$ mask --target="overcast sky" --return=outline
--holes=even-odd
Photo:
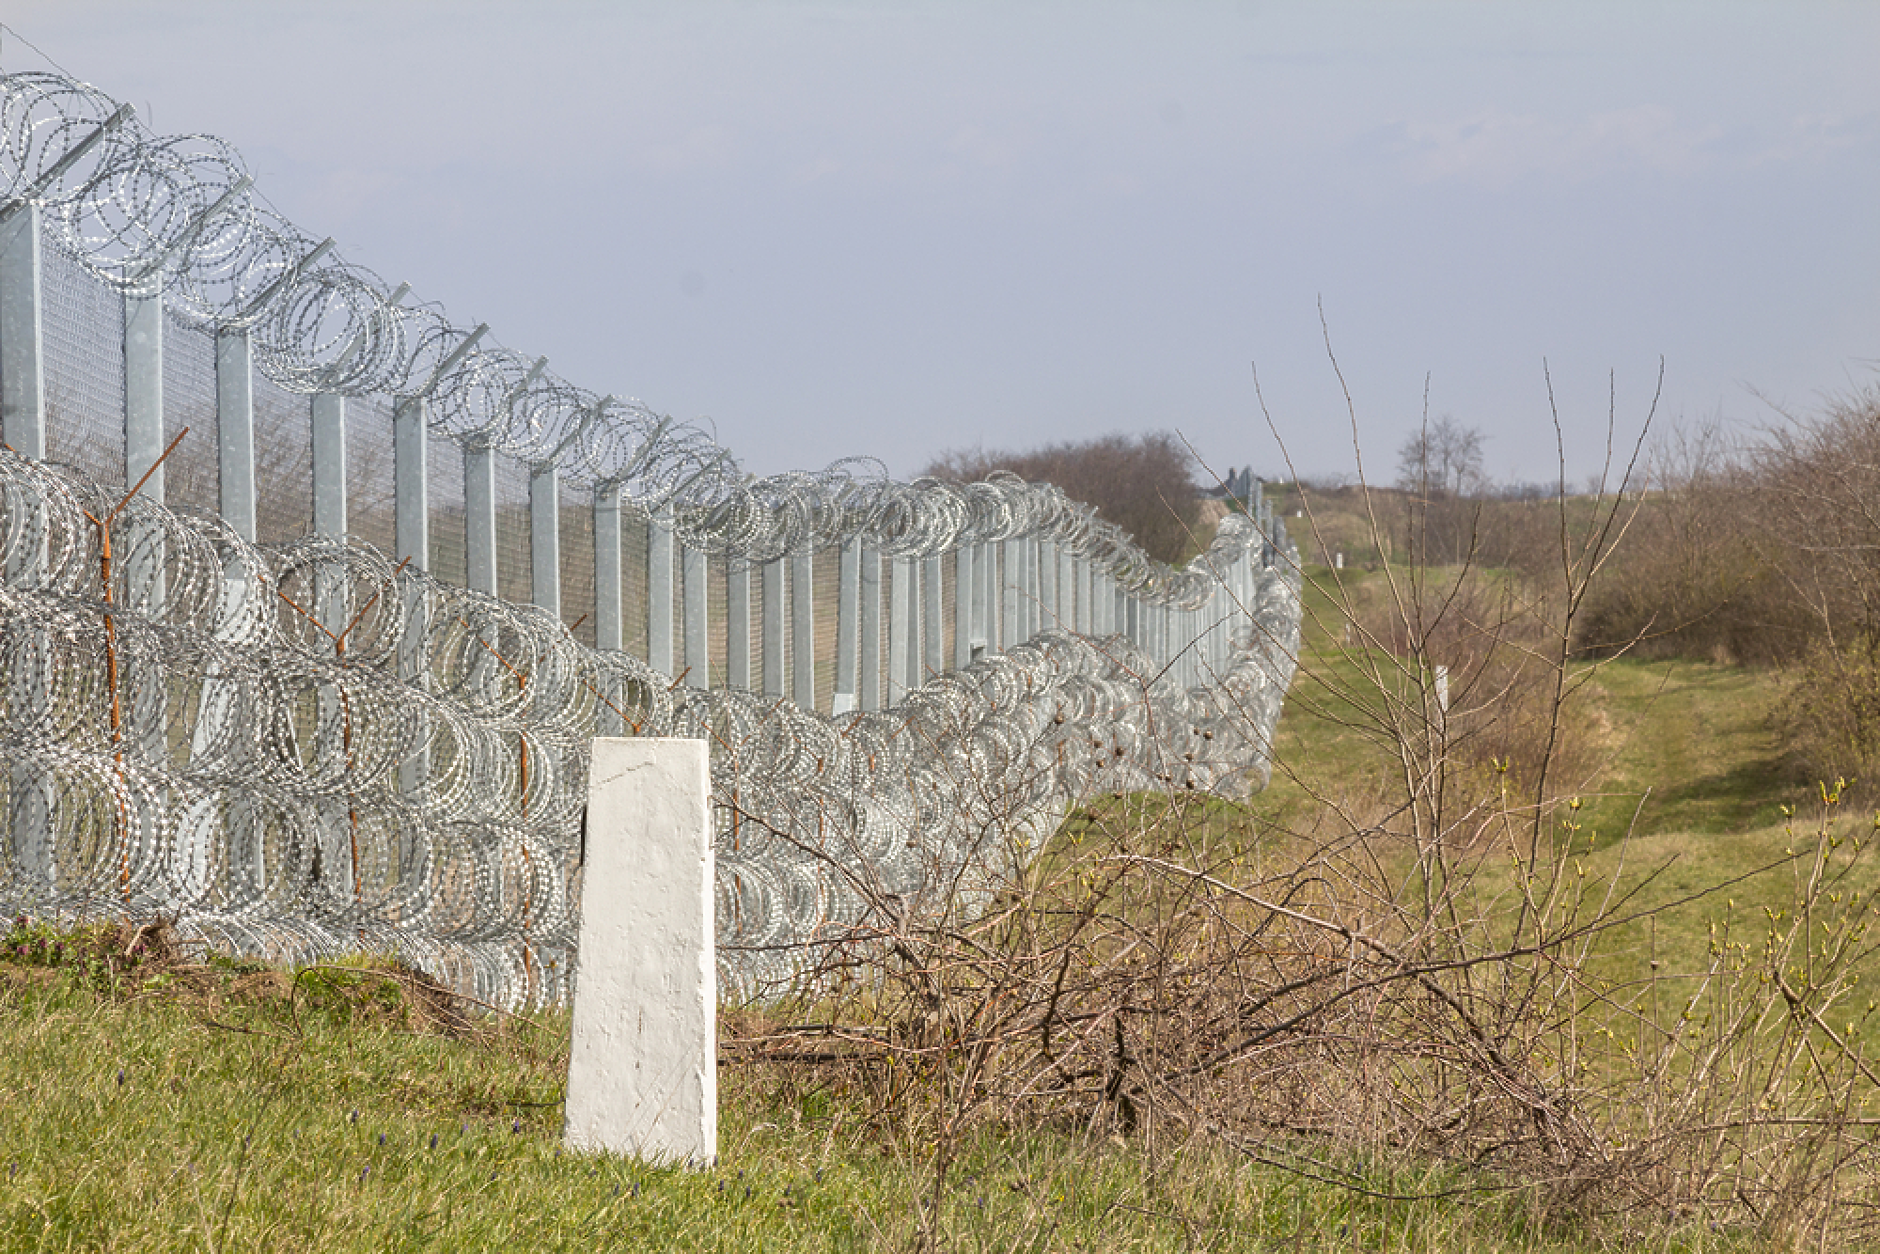
[[[1880,341],[1880,4],[1412,3],[598,3],[399,0],[9,0],[0,69],[61,68],[134,105],[159,132],[214,132],[240,147],[268,200],[311,234],[336,236],[343,253],[586,386],[711,423],[749,469],[769,472],[871,454],[905,477],[947,447],[1017,448],[1115,431],[1177,429],[1213,467],[1286,473],[1255,399],[1254,374],[1300,471],[1336,475],[1354,466],[1344,400],[1321,339],[1320,305],[1351,390],[1371,475],[1388,480],[1395,450],[1427,408],[1488,432],[1488,469],[1498,477],[1550,481],[1556,470],[1543,360],[1550,365],[1576,481],[1598,466],[1612,380],[1621,427],[1637,428],[1665,363],[1661,420],[1755,426],[1872,384]]]

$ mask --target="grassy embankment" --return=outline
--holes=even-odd
[[[812,1250],[910,1247],[923,1229],[947,1249],[1569,1249],[1587,1234],[1532,1232],[1519,1193],[1462,1206],[1446,1200],[1398,1202],[1347,1192],[1202,1146],[1145,1157],[1132,1144],[1060,1130],[982,1128],[970,1137],[938,1213],[922,1212],[930,1180],[904,1146],[873,1128],[859,1098],[762,1064],[723,1069],[721,1164],[700,1174],[562,1154],[557,1147],[566,1017],[457,1019],[385,976],[323,967],[292,976],[184,955],[132,964],[100,938],[85,953],[0,955],[0,1246],[9,1249],[669,1249]],[[1595,681],[1606,793],[1584,811],[1592,859],[1618,859],[1616,836],[1637,811],[1625,854],[1629,868],[1670,863],[1649,891],[1671,897],[1779,856],[1786,840],[1767,711],[1777,689],[1768,677],[1721,667],[1618,664]],[[1278,756],[1297,767],[1247,808],[1208,807],[1222,840],[1309,822],[1314,791],[1361,790],[1380,768],[1373,745],[1295,702],[1281,726]],[[1448,1181],[1442,1169],[1368,1163],[1363,1179],[1377,1193],[1416,1194]],[[1745,1249],[1702,1227],[1654,1235],[1654,1249]],[[1697,943],[1701,909],[1659,922],[1659,945]],[[1320,601],[1307,648],[1322,660],[1336,616]]]

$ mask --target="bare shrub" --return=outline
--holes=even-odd
[[[1849,781],[1849,790],[1865,800],[1880,794],[1880,639],[1863,634],[1836,647],[1825,641],[1818,642],[1793,669],[1789,691],[1778,712],[1782,739],[1792,776],[1805,782],[1840,778]]]
[[[1874,1011],[1858,987],[1874,958],[1873,829],[1843,816],[1840,789],[1822,789],[1819,821],[1792,831],[1790,853],[1729,883],[1674,896],[1654,886],[1660,868],[1632,869],[1629,836],[1607,834],[1606,870],[1589,874],[1571,742],[1574,693],[1598,670],[1572,651],[1596,578],[1639,509],[1636,457],[1610,493],[1556,501],[1554,582],[1388,563],[1366,584],[1332,571],[1312,601],[1331,609],[1301,661],[1290,704],[1360,736],[1379,785],[1356,799],[1300,762],[1276,761],[1280,781],[1314,801],[1293,831],[1213,798],[1105,795],[1080,799],[1043,853],[1020,864],[983,864],[937,914],[914,917],[884,895],[868,925],[832,942],[804,1000],[750,1023],[733,1056],[819,1071],[867,1097],[867,1117],[888,1151],[925,1165],[930,1194],[910,1220],[912,1245],[935,1250],[955,1243],[944,1206],[964,1144],[988,1129],[1046,1129],[1090,1148],[1120,1138],[1153,1165],[1196,1146],[1214,1147],[1389,1203],[1524,1197],[1532,1232],[1635,1239],[1694,1221],[1761,1244],[1854,1247],[1875,1234],[1879,1079],[1859,1040]],[[1702,953],[1660,954],[1656,923],[1693,909],[1714,914]],[[1210,1229],[1177,1195],[1152,1199],[1195,1240]],[[1760,914],[1724,904],[1754,878]],[[1449,708],[1436,699],[1438,664],[1449,673]],[[1408,1190],[1393,1165],[1423,1164]]]
[[[1772,432],[1751,460],[1763,493],[1764,514],[1780,545],[1775,554],[1783,576],[1831,644],[1837,645],[1863,634],[1880,633],[1880,390],[1871,389],[1833,401],[1820,416],[1793,420]]]
[[[1786,570],[1790,559],[1776,530],[1764,487],[1739,448],[1714,427],[1675,431],[1654,449],[1652,475],[1656,488],[1643,496],[1628,537],[1593,584],[1574,642],[1582,656],[1611,656],[1623,650],[1641,658],[1681,658],[1755,665],[1780,664],[1807,649],[1814,630],[1813,618],[1793,589]]]

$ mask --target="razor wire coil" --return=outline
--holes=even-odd
[[[632,655],[582,647],[555,616],[427,576],[360,542],[313,537],[255,546],[218,517],[178,509],[0,449],[0,779],[8,825],[0,895],[11,907],[78,915],[162,911],[225,947],[292,959],[363,946],[390,950],[487,1001],[526,1005],[564,997],[572,970],[588,741],[602,731],[703,737],[712,744],[722,979],[750,992],[791,979],[805,945],[859,924],[874,901],[920,904],[978,858],[1035,843],[1067,802],[1091,790],[1260,782],[1298,643],[1298,586],[1293,564],[1265,560],[1275,538],[1230,515],[1205,554],[1180,569],[1153,563],[1124,533],[1054,487],[1000,475],[978,483],[896,482],[869,459],[846,459],[820,471],[752,476],[704,429],[574,385],[386,284],[258,203],[240,154],[212,136],[157,137],[99,90],[49,73],[0,77],[0,214],[35,205],[50,244],[110,291],[162,300],[184,323],[249,338],[256,368],[280,390],[423,402],[431,432],[471,451],[497,452],[660,518],[686,547],[750,566],[848,541],[908,562],[1013,539],[1048,540],[1144,601],[1193,611],[1211,603],[1236,564],[1259,570],[1227,658],[1190,689],[1126,641],[1051,631],[912,688],[894,709],[832,716],[736,688],[683,688]]]

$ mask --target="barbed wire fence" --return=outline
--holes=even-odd
[[[978,483],[898,482],[859,458],[812,473],[751,476],[706,432],[631,400],[588,392],[347,261],[261,204],[237,152],[212,136],[156,136],[101,91],[56,74],[0,76],[0,744],[6,825],[0,904],[80,918],[158,912],[228,949],[294,959],[358,948],[388,950],[479,998],[512,1006],[564,998],[572,969],[588,744],[594,735],[692,735],[712,742],[721,981],[749,993],[791,978],[809,948],[859,925],[884,899],[915,910],[991,853],[1033,850],[1071,801],[1096,789],[1260,787],[1299,636],[1297,557],[1257,493],[1186,568],[1165,567],[1057,488],[1002,477]]]

